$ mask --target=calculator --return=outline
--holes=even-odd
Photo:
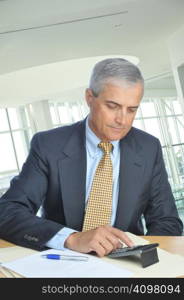
[[[131,247],[126,247],[118,248],[109,253],[107,256],[111,258],[119,258],[121,257],[133,255],[140,254],[143,252],[146,252],[151,250],[159,246],[159,244],[157,243],[153,243],[151,244],[142,245],[138,245]]]

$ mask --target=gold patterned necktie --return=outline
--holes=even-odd
[[[110,152],[112,151],[113,145],[108,142],[101,142],[98,146],[103,150],[103,156],[98,165],[94,176],[90,193],[87,206],[82,230],[85,231],[93,229],[103,225],[110,224],[111,215],[112,211],[112,192],[113,178],[112,180],[113,175],[112,160],[111,162]]]

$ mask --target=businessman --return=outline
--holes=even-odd
[[[168,181],[159,140],[147,133],[131,127],[144,92],[144,81],[140,71],[135,65],[123,59],[116,58],[103,60],[95,65],[85,96],[90,112],[86,119],[71,125],[35,134],[32,140],[30,152],[20,174],[12,180],[10,188],[3,196],[0,201],[0,237],[16,244],[40,250],[50,247],[58,249],[65,247],[84,253],[94,251],[101,257],[120,246],[120,242],[132,247],[133,243],[126,235],[126,231],[139,235],[181,235],[183,228],[182,222],[179,218],[170,186]],[[42,217],[35,215],[42,206]],[[146,227],[145,233],[142,222],[144,216]]]

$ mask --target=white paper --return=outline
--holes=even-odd
[[[78,278],[118,278],[129,277],[133,276],[133,272],[129,271],[129,270],[122,267],[116,266],[104,261],[103,259],[89,255],[69,250],[62,251],[60,250],[51,249],[44,251],[19,259],[6,263],[2,264],[3,266],[20,274],[24,277],[33,278]],[[79,261],[59,260],[47,259],[42,257],[43,254],[52,254],[50,253],[69,255],[73,255],[86,256],[89,258],[88,261]]]

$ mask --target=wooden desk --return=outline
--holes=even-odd
[[[184,236],[143,236],[141,237],[147,240],[151,243],[159,243],[159,247],[169,252],[174,254],[178,254],[184,256]]]
[[[159,243],[159,247],[169,252],[174,254],[178,254],[184,256],[184,236],[144,236],[140,236],[143,238],[147,240],[151,243]],[[3,240],[0,240],[0,248],[2,248],[14,246],[14,244],[12,244]],[[0,271],[0,278],[4,277],[4,276]]]
[[[14,246],[14,244],[8,242],[0,239],[0,248],[2,248]]]

